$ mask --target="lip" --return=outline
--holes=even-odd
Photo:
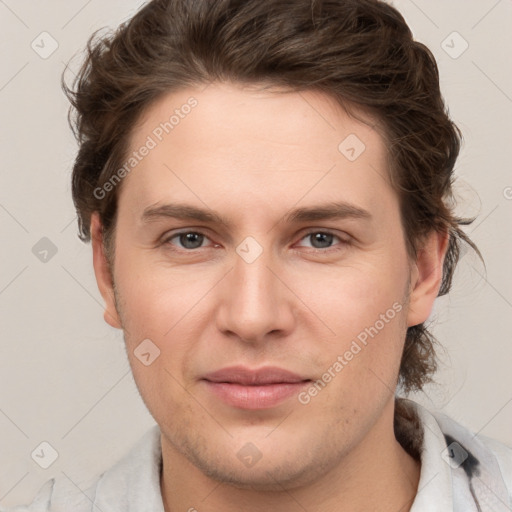
[[[308,384],[311,380],[284,369],[276,367],[266,367],[254,370],[240,366],[232,366],[207,374],[202,379],[205,383],[209,391],[229,405],[239,408],[252,410],[272,408],[278,405],[299,392],[301,388]]]

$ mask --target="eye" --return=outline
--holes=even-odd
[[[343,245],[348,244],[348,241],[343,239],[337,235],[333,233],[326,231],[320,231],[312,231],[306,234],[301,240],[305,240],[310,242],[312,244],[308,247],[319,250],[325,249],[329,249],[333,247],[333,243],[337,240]]]
[[[204,233],[197,231],[183,231],[185,232],[175,233],[165,238],[162,243],[166,245],[170,245],[173,249],[189,252],[201,248],[208,247],[207,241],[211,240]],[[315,230],[317,231],[311,231],[302,237],[299,246],[306,247],[323,252],[330,249],[337,250],[336,245],[342,245],[341,249],[350,242],[343,239],[339,236],[329,231]],[[309,246],[307,243],[309,240]]]
[[[207,240],[209,240],[207,236],[201,232],[193,231],[187,231],[185,232],[177,233],[164,239],[163,242],[165,244],[174,245],[178,245],[178,249],[185,250],[192,250],[197,249],[203,247],[203,243]],[[178,243],[172,243],[176,239]]]

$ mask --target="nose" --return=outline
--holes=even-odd
[[[297,310],[294,300],[294,295],[286,285],[286,277],[272,261],[265,251],[254,261],[250,262],[235,254],[233,268],[222,281],[218,291],[221,295],[217,312],[217,323],[218,327],[224,335],[238,338],[247,343],[257,344],[269,339],[273,339],[285,337],[291,333],[295,324],[294,314]]]

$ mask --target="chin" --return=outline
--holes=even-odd
[[[203,474],[214,481],[230,485],[235,488],[269,492],[276,491],[291,490],[309,485],[322,478],[340,462],[340,457],[345,450],[331,440],[326,444],[321,442],[322,435],[313,436],[314,441],[306,436],[293,436],[291,431],[285,436],[274,439],[268,439],[268,433],[264,436],[258,435],[253,431],[251,437],[245,431],[242,439],[238,436],[232,437],[228,440],[224,438],[208,437],[202,433],[196,432],[192,436],[189,428],[182,428],[169,432],[170,436],[166,436],[172,446],[178,452]],[[243,459],[245,454],[256,454],[260,459],[245,464]],[[251,443],[246,439],[254,439],[254,445],[242,452],[244,446]],[[286,439],[296,439],[291,444],[287,444]]]
[[[267,464],[268,467],[255,470],[255,468],[225,467],[221,467],[217,466],[200,468],[208,477],[221,483],[227,484],[239,489],[270,492],[268,491],[276,491],[291,490],[307,483],[311,483],[313,478],[319,477],[312,468],[296,468],[288,470],[279,467],[276,462],[276,465]]]
[[[246,467],[237,459],[225,459],[221,456],[213,457],[204,457],[204,454],[188,453],[187,458],[205,475],[215,481],[233,486],[240,489],[251,489],[255,491],[277,491],[290,490],[310,484],[321,478],[324,473],[331,469],[328,464],[319,462],[323,459],[309,461],[299,460],[276,456],[271,459],[264,457],[252,467]]]

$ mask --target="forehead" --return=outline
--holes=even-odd
[[[120,202],[130,202],[131,208],[141,211],[149,206],[165,202],[186,200],[196,205],[229,210],[239,216],[264,206],[272,210],[310,203],[347,201],[378,215],[391,206],[396,206],[397,199],[388,182],[388,163],[385,142],[369,121],[365,123],[348,115],[332,98],[315,91],[297,92],[270,90],[227,83],[215,83],[205,87],[188,88],[165,95],[147,109],[133,130],[130,142],[130,152],[140,153],[137,162],[124,179]]]

